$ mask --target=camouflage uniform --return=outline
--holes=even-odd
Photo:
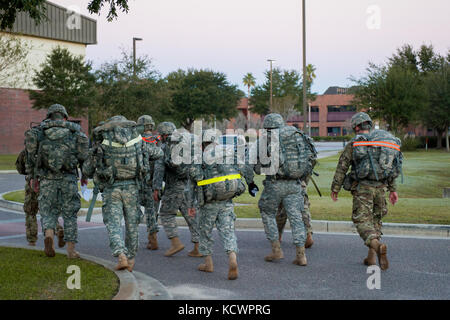
[[[368,247],[372,239],[376,239],[380,240],[382,234],[381,230],[382,224],[381,220],[387,213],[387,204],[386,200],[385,189],[391,192],[395,192],[396,188],[395,181],[381,181],[361,180],[352,184],[351,189],[353,200],[352,219],[360,236]],[[345,147],[339,159],[331,187],[331,192],[339,192],[344,182],[345,177],[349,168],[353,165],[353,158],[352,143],[348,143]]]
[[[309,198],[307,192],[307,184],[305,181],[301,181],[304,202],[303,206],[302,215],[302,219],[304,223],[306,229],[306,233],[312,233],[311,219],[310,206]],[[281,204],[277,211],[276,220],[279,234],[282,234],[287,221],[287,216],[286,211]]]
[[[77,214],[81,205],[77,182],[77,171],[76,167],[82,165],[88,154],[88,139],[77,124],[61,120],[49,120],[50,116],[55,112],[62,113],[67,120],[68,115],[63,106],[59,105],[52,105],[49,109],[47,115],[47,119],[41,123],[41,127],[44,131],[56,128],[70,128],[71,134],[76,137],[76,141],[71,152],[75,152],[73,167],[70,169],[63,169],[57,172],[53,171],[45,163],[52,160],[39,160],[41,156],[40,145],[38,150],[28,150],[28,146],[35,145],[35,141],[26,142],[27,148],[27,168],[35,168],[33,176],[39,178],[40,189],[38,198],[41,221],[43,231],[57,229],[58,221],[58,217],[62,215],[64,222],[64,239],[66,242],[77,243],[78,232],[77,223]],[[54,150],[52,161],[58,161],[68,156],[62,153],[58,155],[58,150]],[[32,136],[27,136],[27,139],[33,140]]]
[[[162,193],[160,213],[160,219],[168,239],[178,238],[176,216],[179,209],[187,223],[191,234],[191,241],[196,245],[199,241],[199,235],[197,218],[193,218],[188,215],[188,210],[191,204],[187,190],[193,190],[194,186],[192,181],[189,178],[187,173],[185,177],[180,177],[175,170],[169,167],[166,162],[169,156],[170,149],[168,145],[169,141],[167,141],[162,145],[164,157],[155,162],[153,182],[153,189],[161,192],[163,188],[163,180],[165,183],[165,187]],[[166,129],[171,134],[175,130],[175,126],[169,122],[164,122],[159,125],[158,129],[159,133],[163,135]]]
[[[103,221],[107,228],[109,239],[109,245],[113,256],[118,257],[123,254],[130,260],[135,258],[138,248],[138,228],[142,217],[142,213],[140,207],[140,176],[128,179],[121,179],[117,178],[116,173],[119,169],[114,170],[108,175],[106,171],[117,163],[113,160],[110,166],[106,162],[105,152],[102,145],[98,144],[95,150],[91,149],[90,156],[83,166],[83,174],[98,181],[102,195],[103,204],[102,209]],[[114,116],[102,126],[95,129],[100,135],[101,130],[110,131],[114,131],[114,134],[120,135],[119,131],[114,130],[122,123],[128,123],[137,124],[127,120],[122,116]],[[150,159],[156,159],[162,156],[162,150],[156,146],[148,149],[148,155]],[[138,141],[139,146],[135,150],[139,159],[142,154],[142,141]],[[122,217],[125,222],[125,242],[122,236]],[[131,140],[129,136],[120,137],[123,144]],[[104,142],[107,148],[109,141]],[[120,147],[123,149],[129,150],[129,148]]]

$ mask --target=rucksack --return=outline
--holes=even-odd
[[[87,137],[82,133],[79,125],[71,122],[59,120],[44,120],[38,129],[42,131],[38,136],[38,141],[37,162],[36,167],[41,171],[47,172],[49,171],[53,174],[70,173],[74,173],[78,165],[81,146],[87,146],[88,142]]]
[[[234,152],[234,150],[220,150],[224,152],[216,152],[217,157],[215,161],[210,164],[202,164],[203,176],[203,180],[196,183],[203,188],[203,193],[204,201],[207,202],[229,200],[242,194],[246,188],[238,170],[234,164],[225,164],[226,152]],[[221,161],[219,161],[219,157],[223,157]],[[221,148],[219,145],[216,149]]]
[[[99,171],[101,180],[105,181],[111,184],[118,180],[123,180],[140,179],[143,168],[142,138],[137,129],[137,124],[133,121],[127,121],[111,121],[95,129],[97,135],[103,137],[101,144],[104,162],[103,167]]]
[[[311,174],[316,163],[317,156],[317,152],[312,139],[301,131],[293,126],[284,126],[279,131],[280,155],[280,165],[277,173],[277,177],[288,179],[304,179]]]
[[[355,166],[355,174],[357,180],[366,179],[376,181],[392,180],[398,177],[402,172],[403,153],[400,151],[401,145],[401,140],[385,130],[374,130],[367,134],[361,134],[356,136],[353,140],[353,159]]]
[[[189,176],[189,172],[188,172],[190,164],[192,164],[194,160],[194,137],[189,132],[181,131],[175,131],[170,138],[170,141],[166,142],[164,150],[164,160],[165,164],[169,171],[175,174],[176,177],[181,180],[187,179]],[[190,152],[190,154],[184,154],[185,151]],[[174,154],[177,158],[175,159],[173,158]]]
[[[26,151],[24,148],[19,154],[16,160],[15,165],[18,173],[22,175],[26,175],[26,164],[25,166],[26,158]]]

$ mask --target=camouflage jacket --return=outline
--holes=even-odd
[[[353,162],[353,145],[350,141],[345,147],[343,152],[340,157],[337,165],[335,174],[332,182],[331,189],[332,192],[338,192],[340,191],[347,173],[350,167],[354,165]],[[392,192],[396,192],[396,186],[395,181],[380,181],[364,180],[359,181],[359,183],[366,185],[375,187],[379,187],[384,185],[387,186],[388,191]],[[352,186],[352,191],[355,190],[358,184],[358,181],[355,181]]]
[[[163,153],[160,147],[161,144],[157,136],[151,135],[153,134],[143,133],[142,136],[144,141],[143,146],[144,160],[144,164],[148,169],[144,176],[143,183],[143,187],[147,189],[152,189],[153,176],[155,165],[155,158],[153,154],[155,147],[159,147],[160,153],[160,157],[162,157]]]

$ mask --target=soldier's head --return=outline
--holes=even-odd
[[[127,121],[126,117],[125,117],[121,115],[117,115],[115,116],[114,116],[108,119],[107,122],[118,121]]]
[[[364,112],[359,112],[354,115],[351,119],[351,126],[355,133],[365,133],[371,130],[373,126],[373,124],[372,120],[368,114]]]
[[[149,115],[142,115],[142,116],[138,118],[137,123],[139,125],[143,125],[144,127],[144,131],[146,132],[150,132],[154,129],[155,123],[151,116]]]
[[[46,119],[57,120],[67,120],[69,116],[64,106],[63,106],[59,104],[53,104],[48,108]]]
[[[264,117],[263,128],[267,130],[278,129],[282,128],[285,124],[283,119],[281,115],[276,113],[271,113],[267,115]]]
[[[202,148],[203,150],[207,148],[208,145],[213,144],[218,144],[217,138],[218,140],[218,134],[216,130],[212,129],[206,129],[208,130],[204,130],[202,136]]]
[[[176,130],[176,126],[171,122],[163,122],[159,124],[157,128],[158,133],[161,135],[162,142],[166,142],[172,133]]]

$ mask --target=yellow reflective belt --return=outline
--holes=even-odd
[[[238,179],[242,178],[240,174],[233,174],[231,175],[223,176],[209,179],[198,181],[197,184],[198,186],[202,186],[210,184],[224,181],[229,180]]]
[[[142,140],[142,136],[140,134],[139,136],[134,139],[133,139],[129,141],[125,144],[115,143],[117,142],[111,142],[111,146],[120,148],[127,147],[131,146],[137,143]],[[110,146],[110,142],[106,139],[102,141],[102,144],[109,146]]]

